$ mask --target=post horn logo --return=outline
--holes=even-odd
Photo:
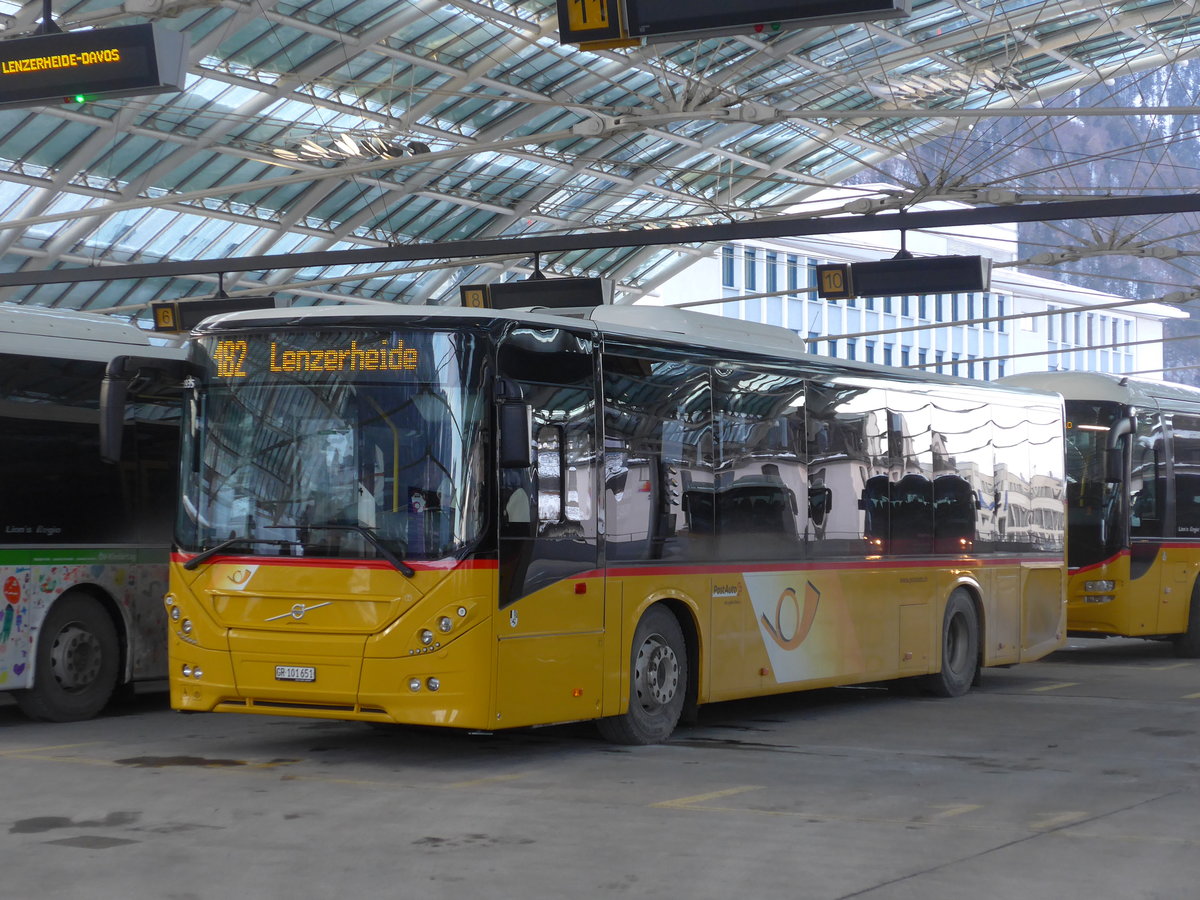
[[[243,585],[250,579],[252,572],[248,569],[242,569],[227,576],[230,582],[236,585]]]
[[[820,593],[812,583],[807,582],[802,611],[796,590],[790,587],[785,589],[780,595],[777,605],[774,625],[764,613],[760,619],[764,627],[773,640],[784,650],[795,650],[807,637],[812,627],[819,603]],[[783,621],[785,606],[794,614],[796,625],[791,635],[785,635]]]

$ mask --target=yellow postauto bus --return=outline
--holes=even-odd
[[[323,308],[236,313],[208,320],[193,334],[195,373],[185,385],[180,515],[168,598],[171,703],[177,710],[272,714],[487,729],[595,719],[606,738],[629,744],[661,741],[702,703],[821,687],[912,678],[933,694],[966,693],[984,666],[1013,664],[1047,655],[1065,640],[1062,406],[1059,396],[807,355],[792,331],[668,309],[602,306],[558,312],[446,308]]]
[[[1193,387],[1096,373],[1057,372],[1010,377],[1005,383],[1032,385],[1062,394],[1065,398],[1069,533],[1068,627],[1072,633],[1090,637],[1126,636],[1171,640],[1179,657],[1200,657],[1200,440],[1200,391]]]

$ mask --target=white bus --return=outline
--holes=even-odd
[[[178,452],[178,388],[173,398],[150,381],[135,381],[127,409],[123,458],[118,465],[102,462],[99,453],[99,394],[107,363],[119,355],[172,361],[181,352],[133,326],[102,316],[0,304],[0,692],[10,692],[26,715],[42,720],[67,721],[90,717],[101,711],[115,693],[136,681],[165,677],[166,653],[163,605],[173,516]]]

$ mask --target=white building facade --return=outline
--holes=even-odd
[[[895,296],[826,301],[817,297],[816,266],[828,263],[848,263],[891,258],[899,249],[895,234],[880,233],[748,241],[728,244],[663,284],[644,303],[687,307],[724,316],[788,327],[805,339],[810,352],[847,359],[913,368],[986,380],[1020,373],[1053,370],[1080,370],[1162,377],[1163,320],[1187,315],[1174,307],[1091,291],[1004,267],[993,267],[989,292]],[[905,247],[915,255],[982,255],[998,263],[1012,262],[1016,240],[1015,225],[963,229],[952,236],[912,232]]]

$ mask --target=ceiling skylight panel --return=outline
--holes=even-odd
[[[55,134],[63,127],[63,121],[55,117],[40,115],[23,110],[0,111],[0,158],[23,162],[37,158],[43,161],[44,166],[52,164],[74,148],[59,140],[57,149],[49,149],[46,145],[52,142]]]
[[[548,93],[579,76],[576,62],[569,58],[560,57],[555,53],[542,50],[534,44],[523,49],[503,65],[496,66],[487,73],[490,78],[541,93]]]

